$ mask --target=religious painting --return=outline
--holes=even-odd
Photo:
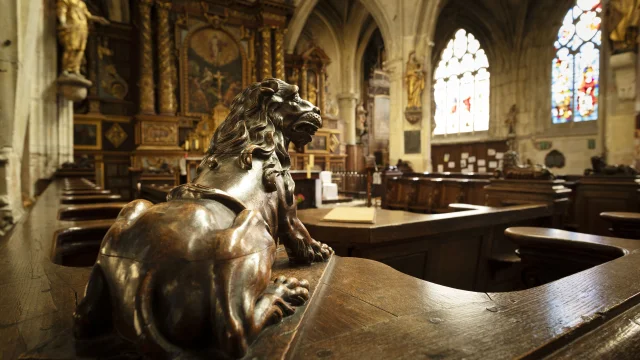
[[[312,136],[312,141],[305,146],[305,153],[329,153],[329,143],[328,134],[317,134]]]
[[[81,150],[100,150],[102,147],[102,140],[101,120],[74,120],[74,125],[73,129],[74,135],[74,149]]]
[[[246,76],[247,67],[245,51],[231,34],[219,29],[214,29],[208,25],[191,31],[186,37],[182,47],[181,62],[181,81],[183,114],[190,116],[200,116],[212,114],[214,107],[220,103],[229,108],[234,97],[247,85]]]

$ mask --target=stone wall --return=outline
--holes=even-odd
[[[3,3],[3,10],[0,14],[0,26],[3,30],[3,42],[0,46],[0,110],[0,222],[0,235],[9,224],[15,222],[24,214],[23,199],[32,198],[35,194],[35,185],[37,180],[50,178],[61,163],[72,160],[73,143],[72,126],[72,108],[70,103],[58,99],[55,81],[57,76],[57,53],[55,0],[11,0]]]

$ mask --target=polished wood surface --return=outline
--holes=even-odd
[[[78,220],[76,221],[87,220],[114,219],[126,204],[125,202],[116,202],[114,203],[90,204],[72,205],[61,207],[58,211],[58,220]]]
[[[62,204],[92,204],[99,203],[118,202],[122,201],[121,195],[111,194],[102,194],[100,195],[83,195],[61,196],[60,200]]]
[[[617,237],[636,239],[640,240],[640,213],[628,212],[604,212],[599,215],[611,224],[610,232]]]
[[[324,216],[332,209],[307,209],[299,212],[299,218],[315,237],[328,240],[333,243],[366,244],[384,243],[404,240],[411,238],[441,233],[454,230],[465,230],[488,224],[513,222],[532,218],[549,216],[550,210],[548,206],[541,204],[534,204],[500,208],[483,208],[462,212],[455,212],[443,214],[420,214],[402,211],[389,210],[376,208],[376,222],[372,224],[351,224],[323,221]]]
[[[571,235],[574,242],[611,246],[624,250],[626,255],[548,284],[522,291],[496,293],[472,292],[450,288],[405,275],[379,262],[357,258],[334,257],[330,262],[290,269],[281,250],[273,272],[309,280],[312,300],[278,325],[268,328],[256,342],[248,357],[298,359],[325,357],[344,359],[437,357],[442,359],[477,358],[511,359],[516,358],[634,358],[639,351],[640,335],[637,320],[640,310],[640,242],[592,235]],[[70,336],[71,316],[77,300],[82,299],[90,269],[56,265],[51,262],[53,234],[58,228],[80,226],[82,222],[61,222],[56,220],[62,183],[55,180],[38,200],[23,222],[19,223],[10,237],[0,242],[0,354],[3,359],[15,359],[25,352],[24,359],[68,359],[77,357]],[[426,215],[402,213],[393,219],[409,216],[447,218],[457,214]]]
[[[313,237],[330,245],[339,256],[360,257],[380,261],[406,274],[444,285],[469,290],[483,291],[512,290],[521,288],[519,260],[515,255],[515,246],[504,238],[503,231],[509,226],[550,226],[552,214],[551,207],[541,204],[496,208],[455,203],[451,212],[440,214],[421,214],[396,210],[376,209],[375,224],[350,224],[322,221],[330,209],[315,209],[300,211],[298,216]]]

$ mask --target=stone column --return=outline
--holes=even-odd
[[[607,114],[605,124],[605,148],[607,152],[607,163],[614,164],[635,165],[635,139],[634,137],[636,125],[636,69],[637,55],[633,52],[627,52],[611,56],[610,61],[610,65],[615,83],[615,89],[609,97],[607,105]]]
[[[339,116],[344,122],[344,135],[345,133],[344,141],[346,145],[347,158],[346,167],[346,171],[356,171],[357,169],[358,152],[356,144],[356,116],[357,96],[353,93],[346,93],[338,95]]]
[[[389,128],[390,132],[389,143],[389,164],[395,164],[401,157],[403,160],[407,157],[404,155],[404,109],[406,96],[406,90],[404,87],[403,73],[404,59],[400,58],[396,58],[385,63],[385,70],[388,74],[390,87],[389,91],[390,95],[390,109]],[[423,165],[413,162],[416,168],[420,167]],[[422,140],[427,141],[424,135],[422,135]]]
[[[139,46],[140,52],[140,61],[139,98],[140,105],[139,114],[155,114],[154,84],[153,69],[153,50],[152,45],[151,8],[154,0],[139,0],[140,24],[140,42]]]
[[[285,56],[284,47],[284,30],[279,28],[275,30],[275,73],[275,77],[286,81],[285,76],[285,65],[284,54]]]
[[[166,115],[172,116],[176,114],[176,110],[175,85],[173,79],[175,65],[173,55],[173,46],[171,36],[169,21],[169,11],[171,8],[171,2],[164,0],[156,0],[157,19],[158,23],[157,35],[157,39],[159,66],[159,114]]]
[[[73,105],[72,101],[66,99],[62,96],[58,96],[58,122],[59,130],[58,128],[59,148],[59,160],[60,164],[67,162],[73,162]]]
[[[261,59],[262,63],[261,70],[261,80],[267,78],[273,77],[271,58],[272,57],[271,46],[271,28],[267,27],[261,28],[261,36],[262,40],[261,47]]]
[[[338,95],[339,117],[344,121],[345,127],[345,143],[348,145],[356,145],[356,115],[357,95],[353,93],[346,93]]]

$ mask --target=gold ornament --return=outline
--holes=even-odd
[[[105,133],[105,137],[112,143],[115,148],[117,148],[126,140],[127,136],[126,132],[125,132],[119,124],[115,123],[114,123],[112,127]]]

